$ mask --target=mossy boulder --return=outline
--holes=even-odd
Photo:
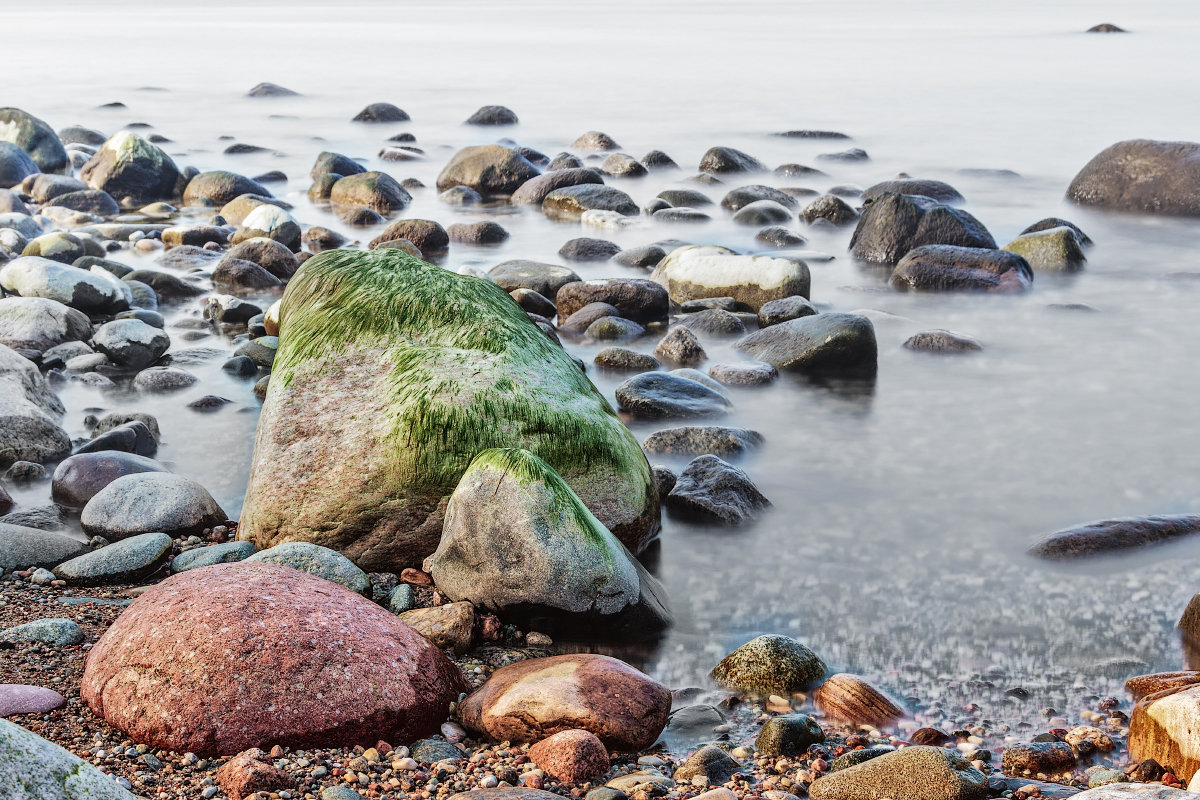
[[[70,161],[62,142],[50,126],[43,121],[19,109],[9,107],[0,109],[0,141],[6,141],[22,149],[37,165],[42,173],[68,174],[71,169]]]
[[[170,200],[179,197],[187,181],[172,159],[158,146],[129,131],[121,131],[110,138],[84,166],[81,172],[82,179],[93,189],[105,191],[125,207],[136,207],[161,200]]]
[[[484,449],[518,447],[535,453],[557,471],[599,521],[633,552],[641,550],[659,531],[659,508],[650,468],[635,439],[570,357],[543,334],[507,292],[492,282],[443,270],[391,248],[371,251],[329,251],[304,262],[289,284],[279,309],[280,343],[258,430],[254,459],[239,534],[262,549],[286,541],[308,541],[342,552],[366,571],[394,571],[419,564],[439,546],[447,500],[472,460]]]
[[[599,634],[642,638],[655,635],[671,622],[663,588],[592,513],[553,468],[529,451],[520,449],[494,449],[481,452],[463,475],[449,501],[440,546],[423,564],[441,592],[454,601],[466,601],[542,631]]]
[[[1036,272],[1074,272],[1083,269],[1086,261],[1081,242],[1074,230],[1064,225],[1045,230],[1024,234],[1010,242],[1002,249],[1022,256]]]

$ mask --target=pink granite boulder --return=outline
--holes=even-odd
[[[553,778],[564,783],[583,783],[604,775],[610,768],[609,754],[603,743],[591,732],[576,729],[557,733],[533,745],[529,751],[529,757],[536,765]]]
[[[64,706],[66,701],[62,695],[51,689],[36,686],[17,684],[0,684],[0,718],[21,714],[39,714],[48,712]]]
[[[116,620],[87,656],[80,694],[94,712],[138,742],[165,749],[208,755],[230,754],[275,744],[297,748],[370,745],[378,740],[407,741],[433,733],[446,718],[450,702],[468,688],[460,670],[422,636],[382,608],[338,584],[280,565],[242,562],[200,568],[175,575],[145,592]]]
[[[624,662],[607,656],[591,654],[574,654],[527,660],[503,667],[495,672],[485,684],[464,700],[460,707],[460,718],[468,729],[497,741],[534,742],[563,731],[579,729],[591,732],[609,749],[619,752],[636,752],[652,745],[665,726],[671,705],[671,694],[667,688]]]

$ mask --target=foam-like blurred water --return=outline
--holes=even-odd
[[[893,295],[844,256],[850,232],[803,231],[814,248],[839,257],[813,266],[813,300],[835,309],[882,309],[905,319],[877,322],[881,368],[873,388],[815,386],[784,378],[768,388],[731,391],[737,408],[726,422],[762,430],[768,445],[742,462],[776,507],[760,524],[746,530],[711,530],[666,521],[660,565],[681,623],[646,666],[673,685],[696,683],[727,650],[760,631],[799,635],[837,666],[873,675],[897,693],[951,706],[980,696],[990,718],[1024,720],[1035,706],[1080,703],[1089,691],[1110,692],[1138,669],[1176,667],[1182,658],[1172,623],[1200,582],[1200,544],[1187,543],[1097,562],[1050,567],[1023,554],[1038,536],[1071,524],[1120,515],[1200,511],[1196,309],[1200,285],[1172,274],[1200,270],[1194,221],[1119,217],[1082,211],[1061,201],[1069,178],[1098,150],[1125,137],[1200,139],[1194,45],[1200,20],[1193,2],[703,2],[618,2],[596,4],[538,3],[124,3],[117,11],[78,1],[5,9],[5,104],[21,106],[59,127],[78,122],[109,132],[142,120],[173,140],[167,149],[183,163],[250,174],[281,168],[292,180],[277,192],[296,205],[296,218],[363,237],[305,200],[308,170],[318,150],[336,150],[430,185],[454,148],[507,136],[554,156],[588,128],[607,131],[634,157],[662,148],[686,168],[678,173],[612,182],[642,203],[691,175],[702,151],[715,144],[738,146],[770,164],[805,163],[840,143],[781,139],[769,132],[804,127],[846,131],[873,159],[865,164],[820,164],[831,176],[802,182],[769,176],[745,180],[784,186],[868,185],[899,172],[951,181],[1001,244],[1041,217],[1060,214],[1078,222],[1096,241],[1085,273],[1068,279],[1041,278],[1024,298]],[[231,512],[240,506],[256,416],[250,390],[211,368],[191,395],[137,403],[163,419],[166,459],[211,487]],[[495,250],[453,249],[445,266],[490,265],[515,257],[554,261],[563,241],[585,233],[529,213],[452,209],[428,189],[404,214],[448,223],[494,215],[513,235]],[[719,214],[706,228],[650,226],[613,235],[625,247],[672,236],[751,249],[753,236]],[[899,346],[910,333],[932,327],[953,329],[982,341],[983,354],[943,360],[911,353]],[[505,103],[520,114],[521,125],[498,132],[459,124],[484,103]],[[374,160],[385,137],[413,131],[427,159],[402,165]],[[413,115],[411,124],[368,126],[348,122],[364,104],[391,100]],[[182,402],[204,393],[225,394],[243,408],[202,417],[182,410]],[[71,432],[81,434],[83,409],[117,404],[86,389],[68,388]],[[990,699],[970,677],[1031,688],[1032,700]],[[284,84],[304,96],[265,100],[242,96],[261,79]],[[260,156],[224,156],[223,134],[279,152]],[[1020,179],[959,175],[962,168],[1015,169]],[[1128,35],[1087,35],[1084,29],[1107,20],[1132,30]],[[586,277],[636,273],[618,266],[583,266]],[[593,372],[593,379],[610,397],[618,379]],[[1051,309],[1054,303],[1086,303],[1099,313]],[[709,348],[714,361],[735,356],[719,344]],[[734,184],[705,189],[716,201]],[[587,361],[599,348],[570,346]],[[640,439],[655,427],[634,425]]]

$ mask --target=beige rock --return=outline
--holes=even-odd
[[[419,633],[439,648],[452,650],[459,654],[465,653],[471,646],[475,615],[473,604],[467,602],[458,602],[435,607],[414,609],[397,615],[399,619],[412,627]]]

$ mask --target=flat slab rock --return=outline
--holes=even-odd
[[[1029,552],[1033,555],[1048,559],[1060,559],[1089,556],[1107,552],[1123,550],[1200,533],[1200,515],[1180,515],[1176,516],[1157,516],[1106,520],[1059,531],[1050,535],[1032,547]]]

